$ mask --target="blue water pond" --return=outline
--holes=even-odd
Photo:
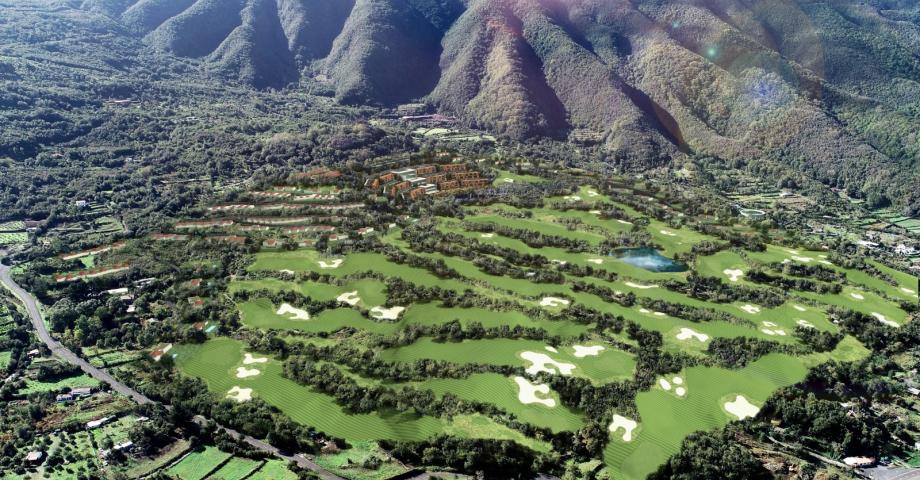
[[[631,248],[619,250],[614,254],[618,259],[637,267],[654,272],[683,272],[688,270],[688,265],[662,255],[655,249],[642,247],[644,248]]]

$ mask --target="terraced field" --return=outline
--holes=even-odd
[[[683,439],[694,431],[718,428],[756,411],[776,389],[802,381],[810,368],[826,360],[849,361],[864,357],[868,352],[853,337],[846,337],[830,353],[768,354],[739,369],[722,369],[707,351],[715,339],[752,338],[776,343],[784,351],[809,352],[796,333],[797,327],[835,333],[840,330],[827,313],[831,306],[862,312],[895,329],[909,319],[897,302],[916,299],[916,279],[876,262],[869,263],[885,277],[833,264],[830,253],[770,245],[762,253],[729,247],[710,255],[686,256],[699,242],[725,243],[682,224],[657,221],[589,186],[569,194],[548,198],[541,208],[524,209],[505,204],[466,207],[462,218],[411,219],[378,235],[377,249],[328,255],[309,249],[258,252],[246,272],[229,283],[246,330],[278,330],[286,341],[326,346],[343,344],[373,351],[374,359],[403,369],[422,364],[448,365],[469,372],[407,383],[360,376],[345,365],[332,364],[359,385],[430,390],[438,399],[447,396],[493,407],[519,421],[555,432],[574,432],[592,421],[577,405],[566,405],[546,380],[562,374],[594,387],[634,381],[639,374],[639,344],[626,325],[661,334],[662,350],[691,356],[695,366],[660,376],[652,388],[641,388],[631,407],[614,415],[603,460],[614,479],[642,479],[678,450]],[[483,414],[440,418],[407,412],[352,413],[327,394],[284,377],[280,360],[245,349],[241,341],[217,337],[203,344],[175,347],[177,365],[185,374],[204,378],[215,395],[244,401],[254,395],[277,407],[297,421],[348,441],[421,440],[443,433],[474,438],[507,438],[542,452],[552,447]],[[679,287],[699,276],[716,278],[729,287],[768,288],[745,277],[753,269],[790,263],[817,266],[847,276],[839,293],[819,293],[770,287],[781,298],[768,306],[729,298],[713,302]],[[619,246],[634,236],[669,260],[689,258],[686,271],[657,272],[622,260]],[[407,292],[388,291],[388,279],[443,289],[435,296],[401,304]],[[277,299],[289,293],[314,302],[337,302],[312,313]],[[439,238],[426,248],[417,248],[425,238],[412,238],[414,220],[433,223],[427,233]],[[541,180],[502,172],[496,184],[534,183]],[[541,234],[558,245],[531,246],[525,237]],[[608,219],[602,212],[614,208],[626,214]],[[551,282],[538,280],[538,273],[552,272]],[[568,251],[566,242],[577,242],[584,248]],[[265,360],[247,362],[246,353]],[[452,339],[476,329],[480,334]],[[434,274],[443,266],[451,276]],[[795,277],[767,269],[787,280]],[[259,478],[267,465],[248,478]],[[320,274],[318,281],[300,274]]]

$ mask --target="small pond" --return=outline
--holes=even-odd
[[[688,270],[687,265],[662,255],[656,249],[644,248],[631,248],[619,250],[613,254],[619,259],[636,267],[655,272],[683,272]]]

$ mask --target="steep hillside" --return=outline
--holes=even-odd
[[[216,72],[260,88],[296,84],[304,74],[329,83],[340,102],[391,106],[421,99],[469,124],[518,140],[544,136],[563,138],[575,128],[601,140],[606,161],[634,168],[663,165],[684,153],[722,158],[743,164],[763,160],[795,170],[881,206],[893,201],[920,209],[920,34],[920,6],[907,0],[794,0],[779,2],[732,0],[84,0],[81,7],[117,19],[156,49],[199,59]]]

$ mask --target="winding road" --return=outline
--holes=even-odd
[[[74,353],[52,337],[42,317],[38,303],[32,295],[20,286],[12,279],[10,267],[0,263],[0,281],[25,307],[38,338],[51,350],[52,354],[70,364],[78,367],[89,376],[101,382],[107,383],[113,390],[132,399],[139,404],[149,404],[158,403],[116,379],[105,371],[94,366]],[[226,432],[235,439],[240,440],[257,449],[288,462],[292,461],[302,468],[311,470],[324,480],[345,480],[320,466],[302,455],[287,455],[275,447],[261,440],[238,432],[232,429],[218,425],[218,428]],[[208,422],[206,418],[197,415],[195,422],[202,425]]]

